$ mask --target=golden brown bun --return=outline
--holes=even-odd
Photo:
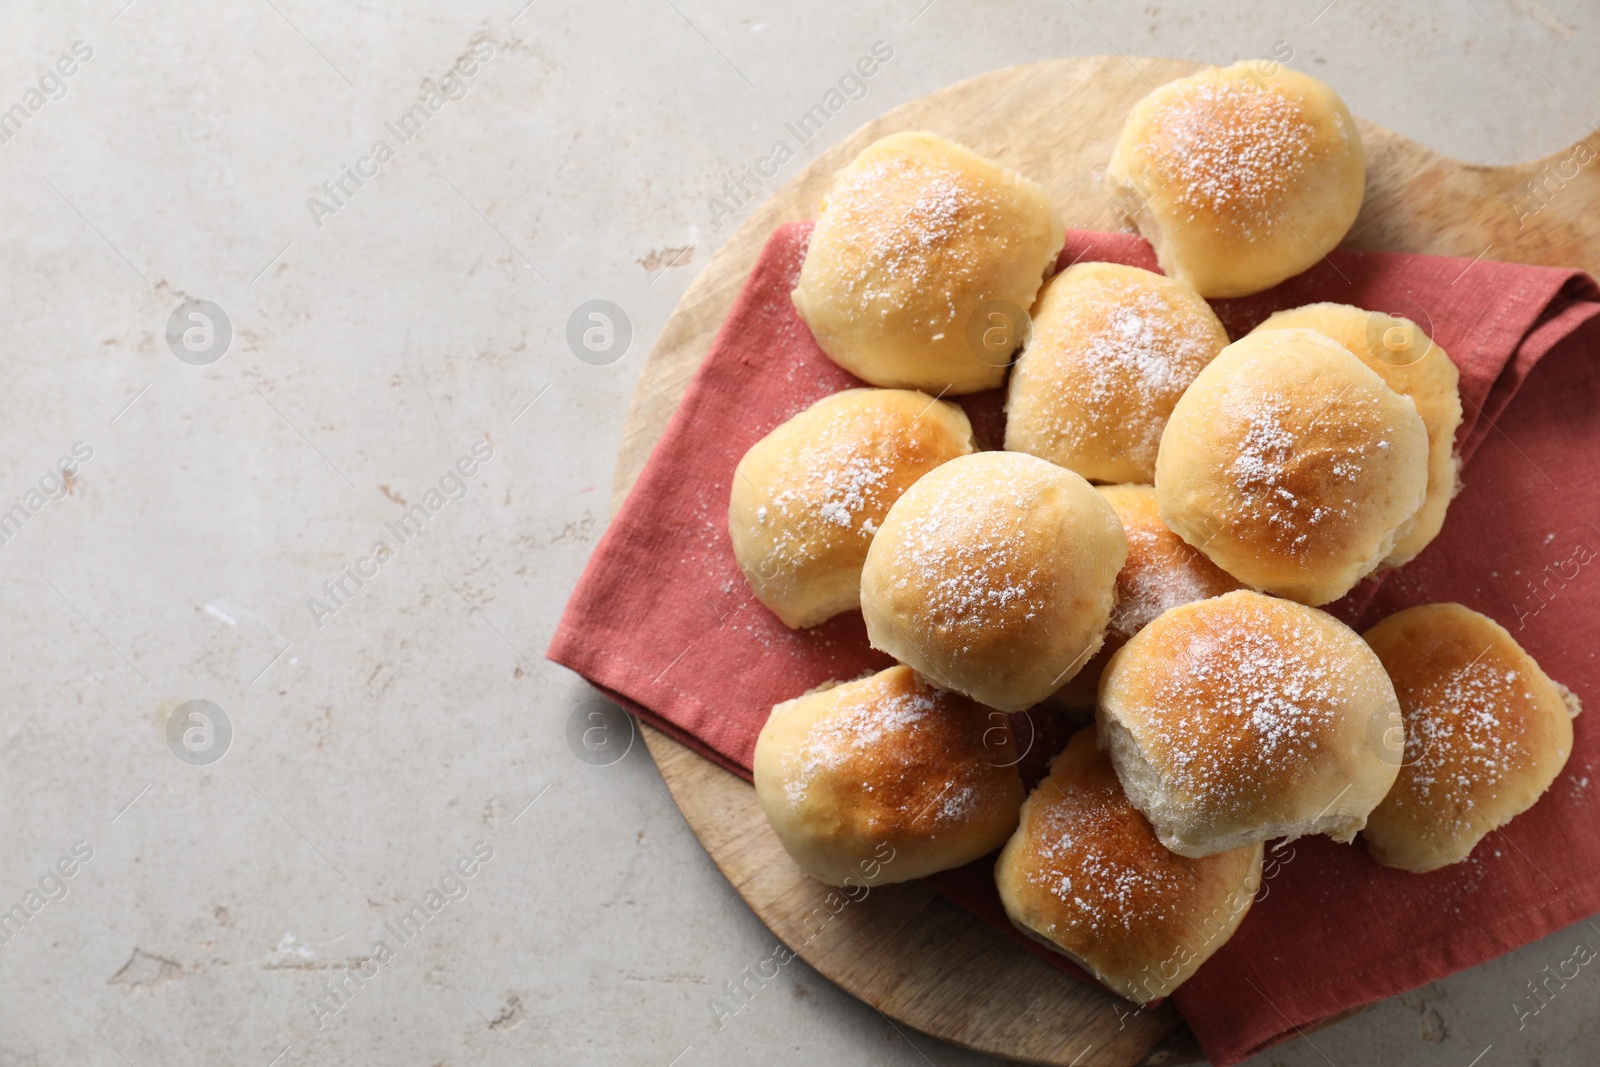
[[[1161,441],[1156,481],[1161,517],[1173,531],[1249,586],[1316,606],[1339,598],[1392,553],[1398,537],[1423,504],[1428,480],[1428,435],[1412,400],[1397,393],[1342,345],[1315,331],[1299,329],[1252,333],[1226,349],[1204,369],[1176,406]]]
[[[974,448],[969,419],[959,407],[915,391],[860,388],[827,396],[782,424],[751,447],[736,467],[730,496],[729,529],[736,559],[754,594],[790,628],[808,627],[858,606],[860,571],[873,535],[900,494],[927,471]]]
[[[1230,938],[1250,907],[1261,881],[1263,846],[1258,842],[1204,858],[1186,858],[1165,849],[1144,817],[1128,801],[1107,757],[1096,748],[1093,730],[1081,730],[1055,760],[1049,775],[1023,804],[1020,826],[1002,851],[996,867],[996,882],[1007,914],[1019,929],[1073,960],[1118,994],[1142,1005],[1171,993]]]
[[[1404,720],[1404,764],[1391,791],[1370,817],[1363,836],[1372,855],[1382,864],[1421,873],[1466,859],[1483,837],[1533,805],[1561,772],[1574,744],[1572,718],[1581,708],[1574,696],[1550,679],[1500,624],[1457,603],[1434,603],[1406,609],[1384,620],[1364,635],[1393,680]]]
[[[1201,296],[1159,274],[1120,264],[1093,262],[1073,265],[1047,283],[1034,308],[1031,337],[1017,363],[1009,385],[1005,448],[1036,455],[1099,482],[1152,482],[1161,432],[1175,403],[1204,366],[1228,344],[1227,332]]]
[[[1014,828],[1024,795],[1008,718],[960,695],[937,689],[903,665],[776,705],[758,738],[752,766],[757,797],[778,838],[803,871],[826,884],[854,886],[902,882],[966,863],[999,848]]]
[[[1108,630],[1125,639],[1133,636],[1170,608],[1240,589],[1240,582],[1170,531],[1160,518],[1155,488],[1147,485],[1100,486],[1099,491],[1120,518],[1128,541],[1128,556],[1116,581],[1117,595]]]
[[[1429,438],[1428,480],[1424,502],[1383,562],[1383,566],[1397,567],[1413,559],[1440,532],[1448,505],[1458,489],[1459,458],[1453,442],[1462,417],[1457,368],[1444,351],[1417,324],[1406,318],[1335,303],[1320,303],[1275,313],[1256,329],[1310,328],[1329,337],[1347,348],[1397,392],[1414,400]]]
[[[1159,516],[1155,489],[1151,486],[1134,484],[1097,487],[1123,524],[1129,552],[1116,580],[1116,596],[1102,649],[1088,665],[1044,703],[1059,710],[1087,709],[1092,716],[1101,675],[1115,652],[1133,635],[1169,608],[1239,589],[1241,584],[1168,529]]]
[[[1020,711],[1042,700],[1078,671],[1098,650],[1111,608],[1116,575],[1126,556],[1126,538],[1113,510],[1082,477],[1038,458],[1015,452],[982,452],[954,459],[924,476],[897,501],[872,543],[862,574],[861,601],[870,643],[943,685],[1003,711]]]
[[[931,133],[896,133],[873,143],[836,175],[812,233],[793,302],[824,352],[846,370],[872,384],[956,395],[1000,386],[1022,334],[1020,321],[1001,326],[1005,342],[986,347],[979,339],[991,325],[987,313],[1003,303],[1020,320],[1063,247],[1064,229],[1060,216],[1040,185]]]
[[[1248,591],[1238,591],[1171,609],[1145,627],[1118,652],[1102,678],[1097,723],[1101,747],[1108,750],[1131,801],[1151,821],[1165,846],[1186,856],[1203,856],[1274,838],[1326,833],[1341,842],[1350,842],[1395,780],[1401,754],[1389,731],[1400,722],[1395,692],[1377,657],[1356,633],[1322,611]]]
[[[1310,267],[1340,243],[1359,213],[1364,191],[1365,155],[1358,127],[1340,97],[1318,80],[1268,61],[1256,60],[1207,70],[1161,85],[1137,103],[1127,120],[1106,174],[1115,196],[1156,251],[1163,272],[1207,297],[1237,297],[1264,290]]]

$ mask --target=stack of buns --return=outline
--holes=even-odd
[[[898,665],[855,680],[832,680],[774,708],[756,744],[756,793],[776,835],[803,872],[833,886],[897,883],[999,853],[995,881],[1011,922],[1140,1005],[1170,994],[1244,922],[1260,881],[1264,842],[1313,834],[1364,842],[1376,862],[1420,873],[1465,859],[1484,836],[1533,804],[1565,766],[1579,703],[1493,621],[1456,603],[1412,607],[1360,635],[1321,609],[1376,571],[1407,564],[1438,534],[1458,483],[1454,438],[1462,413],[1454,364],[1414,321],[1379,311],[1322,303],[1279,312],[1232,342],[1206,299],[1254,294],[1309,268],[1345,236],[1361,207],[1366,164],[1359,130],[1338,96],[1317,80],[1258,61],[1161,85],[1133,109],[1106,173],[1114,198],[1155,249],[1163,274],[1107,263],[1077,263],[1054,275],[1063,222],[1039,184],[930,133],[899,133],[872,144],[838,175],[820,213],[792,299],[825,354],[869,385],[828,396],[769,432],[736,466],[728,522],[734,554],[757,599],[795,629],[859,608],[870,642]],[[1029,795],[1010,716],[1034,708],[1086,721]],[[1004,450],[979,451],[964,411],[945,397],[1006,386]]]

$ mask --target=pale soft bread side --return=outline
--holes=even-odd
[[[1107,181],[1123,209],[1155,249],[1163,272],[1207,297],[1237,297],[1261,291],[1307,269],[1340,243],[1359,213],[1364,194],[1365,153],[1357,125],[1340,97],[1324,83],[1271,61],[1255,60],[1203,71],[1159,86],[1141,100],[1129,115],[1107,170]]]
[[[870,643],[945,686],[1003,711],[1020,711],[1047,697],[1084,666],[1099,648],[1112,605],[1116,575],[1126,557],[1126,538],[1114,511],[1083,477],[1038,458],[1015,452],[982,452],[954,459],[924,476],[895,503],[873,541],[862,573],[861,602]]]
[[[1031,180],[931,133],[905,131],[875,141],[837,174],[819,212],[792,301],[827,356],[858,377],[875,385],[921,389],[933,394],[956,395],[1000,386],[1022,333],[1020,320],[1054,266],[1065,239],[1062,218],[1042,188]],[[1005,343],[993,345],[981,341],[993,325],[987,312],[998,310]]]
[[[938,689],[903,665],[776,705],[758,737],[752,766],[757,799],[782,844],[803,871],[826,884],[859,886],[902,882],[966,863],[999,848],[1014,828],[1025,793],[1016,766],[1018,758],[1007,717],[957,694]]]
[[[1254,332],[1228,347],[1202,371],[1176,406],[1164,432],[1157,461],[1156,482],[1161,517],[1171,529],[1247,585],[1316,606],[1337,599],[1380,565],[1423,503],[1428,482],[1429,435],[1412,399],[1397,393],[1344,346],[1311,329]]]
[[[1336,303],[1318,303],[1276,313],[1259,325],[1256,330],[1310,328],[1342,344],[1397,392],[1412,399],[1427,431],[1429,444],[1428,478],[1423,505],[1402,532],[1381,566],[1398,567],[1411,560],[1439,534],[1449,504],[1458,489],[1459,457],[1455,448],[1455,434],[1462,420],[1458,370],[1445,351],[1414,322],[1404,317]]]
[[[1392,789],[1371,815],[1362,836],[1374,858],[1385,865],[1422,873],[1467,859],[1482,838],[1530,808],[1560,774],[1573,748],[1573,718],[1582,707],[1567,689],[1552,681],[1501,624],[1458,603],[1434,603],[1406,609],[1382,621],[1364,635],[1393,680],[1404,721],[1405,743],[1403,766]]]
[[[932,468],[974,449],[971,425],[960,407],[915,391],[861,388],[827,396],[774,429],[747,451],[736,467],[730,492],[729,532],[737,562],[756,597],[791,628],[814,626],[838,613],[858,608],[860,572],[873,536],[899,495]]]
[[[1041,457],[1098,482],[1152,482],[1161,432],[1178,398],[1208,362],[1229,343],[1227,333],[1205,300],[1192,290],[1154,272],[1119,264],[1091,262],[1073,265],[1047,282],[1034,307],[1031,337],[1018,359],[1008,387],[1005,448]]]
[[[1400,761],[1398,701],[1380,661],[1358,635],[1325,612],[1247,590],[1172,608],[1142,629],[1116,654],[1102,678],[1097,719],[1099,744],[1107,749],[1132,803],[1150,820],[1165,846],[1183,855],[1199,857],[1274,838],[1326,834],[1343,843],[1352,840],[1395,780]]]
[[[1262,878],[1263,845],[1258,842],[1201,859],[1182,857],[1163,846],[1146,819],[1130,804],[1107,757],[1096,748],[1093,730],[1079,730],[1023,805],[1020,824],[996,862],[996,883],[1007,914],[1018,929],[1082,966],[1115,993],[1142,1005],[1172,993],[1230,938],[1249,909]]]
[[[1091,662],[1044,703],[1053,709],[1092,718],[1100,679],[1113,654],[1133,635],[1169,608],[1240,589],[1240,583],[1167,528],[1159,516],[1155,489],[1149,485],[1129,484],[1097,487],[1123,524],[1129,552],[1116,580],[1116,595],[1102,648]]]

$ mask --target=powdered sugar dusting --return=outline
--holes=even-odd
[[[822,790],[822,803],[845,805],[872,832],[908,831],[931,836],[993,813],[985,801],[1004,786],[1005,768],[985,748],[993,726],[981,709],[962,698],[938,689],[904,668],[878,674],[837,694],[837,703],[811,725],[800,744],[784,758],[784,794],[789,805],[798,808],[806,804],[814,790]],[[842,800],[840,794],[853,794],[856,799]]]
[[[1163,429],[1176,401],[1227,341],[1209,315],[1155,281],[1109,274],[1078,278],[1069,273],[1053,284],[1068,287],[1036,325],[1036,337],[1022,357],[1018,380],[1039,399],[1021,398],[1015,415],[1037,425],[1030,430],[1052,440],[1048,447],[1075,456],[1105,441],[1149,478]]]
[[[1052,585],[1036,563],[1027,560],[1039,554],[1027,548],[1024,525],[1032,503],[1015,485],[1013,473],[1001,467],[990,473],[1012,495],[1005,507],[974,496],[967,480],[956,478],[940,483],[938,502],[920,509],[900,530],[900,572],[897,582],[902,588],[914,580],[926,599],[919,623],[930,630],[976,638],[992,630],[999,615],[1018,620],[1033,620],[1046,609]]]
[[[982,287],[986,268],[1011,247],[1001,220],[1001,204],[975,177],[937,161],[903,154],[881,156],[841,177],[831,192],[819,223],[835,235],[846,235],[855,248],[850,271],[838,280],[854,303],[877,308],[881,315],[910,306],[931,314],[937,303],[928,294],[945,293],[945,314],[928,320],[929,331],[960,329],[955,294]]]
[[[1110,629],[1126,637],[1131,637],[1166,610],[1224,592],[1237,586],[1200,554],[1169,532],[1134,523],[1124,523],[1129,547],[1129,561],[1117,577],[1117,595],[1110,621]]]
[[[1205,215],[1227,221],[1233,233],[1252,241],[1279,226],[1278,212],[1272,210],[1317,161],[1312,147],[1316,132],[1299,102],[1251,80],[1191,83],[1182,93],[1167,96],[1155,114],[1148,145],[1160,146],[1157,166],[1163,177],[1171,179],[1176,204],[1188,209],[1191,220]]]
[[[1248,430],[1239,445],[1237,457],[1232,465],[1236,485],[1242,491],[1265,490],[1273,495],[1285,495],[1287,491],[1280,485],[1286,464],[1292,457],[1296,438],[1283,427],[1280,419],[1287,409],[1286,403],[1279,397],[1269,396],[1261,406],[1247,412]]]
[[[883,485],[891,473],[891,467],[880,459],[848,450],[848,446],[834,449],[834,456],[823,457],[817,474],[818,494],[815,505],[822,521],[848,529],[857,528],[857,520],[872,494]],[[788,494],[780,494],[775,503],[781,510],[788,502]],[[857,531],[870,536],[870,530],[862,528]]]
[[[777,484],[784,486],[753,511],[757,524],[767,533],[764,554],[755,564],[757,572],[770,576],[786,573],[837,548],[839,536],[858,539],[861,557],[892,503],[922,471],[947,457],[919,431],[922,425],[912,420],[905,427],[877,413],[839,407],[826,422],[813,426],[805,446],[786,456]]]
[[[1053,912],[1059,918],[1045,929],[1046,936],[1063,937],[1064,929],[1099,936],[1114,930],[1130,933],[1153,922],[1178,918],[1173,906],[1194,883],[1182,859],[1166,851],[1119,791],[1107,788],[1091,789],[1071,786],[1068,794],[1048,780],[1036,798],[1030,831],[1039,863],[1024,871],[1025,880],[1071,907]],[[1145,843],[1143,849],[1121,847],[1129,838]]]
[[[877,699],[861,699],[843,702],[835,713],[822,719],[812,726],[798,755],[798,765],[785,784],[786,796],[792,806],[803,802],[810,784],[821,773],[839,771],[852,761],[870,757],[883,747],[891,734],[916,730],[935,706],[933,690],[916,689],[908,692],[875,695]]]
[[[1148,692],[1147,729],[1160,744],[1155,751],[1164,777],[1191,795],[1200,808],[1268,791],[1314,761],[1327,737],[1336,735],[1349,716],[1371,710],[1358,705],[1349,663],[1329,657],[1324,633],[1311,619],[1275,609],[1276,602],[1259,603],[1252,597],[1231,601],[1229,610],[1186,615],[1173,626],[1170,651],[1159,664],[1143,668],[1160,672],[1140,687]],[[1240,766],[1257,768],[1247,781],[1239,777]]]
[[[1368,471],[1373,453],[1387,450],[1390,443],[1376,432],[1382,423],[1374,398],[1350,389],[1331,400],[1327,410],[1308,419],[1280,394],[1230,395],[1223,403],[1223,413],[1234,425],[1237,451],[1227,470],[1233,485],[1235,516],[1272,533],[1278,548],[1292,556],[1302,554],[1318,536],[1353,518],[1353,501],[1363,498],[1359,486]],[[1289,429],[1291,422],[1303,428]]]
[[[1263,759],[1285,765],[1306,758],[1318,745],[1317,737],[1335,720],[1343,702],[1333,684],[1334,670],[1320,656],[1308,655],[1297,646],[1287,646],[1279,636],[1260,633],[1243,633],[1227,656],[1195,663],[1192,676],[1199,685],[1223,692],[1212,698],[1211,714],[1233,718],[1235,728],[1253,735]],[[1203,756],[1192,750],[1183,757],[1194,764],[1197,776],[1210,776],[1217,769],[1203,767]],[[1294,631],[1292,640],[1314,641],[1316,635]]]
[[[1536,761],[1526,742],[1526,726],[1517,707],[1535,705],[1538,699],[1531,688],[1536,679],[1489,655],[1435,678],[1406,686],[1401,695],[1407,733],[1401,782],[1414,798],[1427,803],[1433,828],[1454,837],[1486,831],[1485,815],[1461,798],[1470,796],[1480,802],[1497,798],[1500,784]]]
[[[1136,306],[1123,305],[1114,311],[1107,331],[1095,338],[1090,350],[1091,363],[1098,368],[1115,367],[1118,371],[1129,372],[1145,391],[1169,392],[1174,389],[1177,379],[1171,359],[1157,348],[1156,324]]]

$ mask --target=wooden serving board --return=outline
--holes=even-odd
[[[895,1022],[971,1048],[1022,1061],[1074,1066],[1190,1063],[1200,1058],[1194,1039],[1170,1005],[1131,1016],[1127,1004],[1043,963],[919,884],[875,888],[863,900],[847,903],[798,871],[770,830],[749,784],[648,726],[641,731],[683,815],[715,862],[762,921],[815,969]],[[812,218],[830,177],[868,143],[894,131],[923,128],[957,141],[1038,181],[1051,194],[1069,228],[1116,229],[1118,224],[1103,186],[1104,169],[1126,113],[1151,88],[1202,67],[1182,60],[1100,56],[1050,60],[979,75],[892,110],[822,154],[749,216],[689,288],[663,328],[633,393],[614,478],[612,507],[620,507],[771,232],[778,223]],[[1600,135],[1535,163],[1491,168],[1450,160],[1384,128],[1361,121],[1369,161],[1366,200],[1345,247],[1418,252],[1600,269],[1600,167],[1592,166]]]

